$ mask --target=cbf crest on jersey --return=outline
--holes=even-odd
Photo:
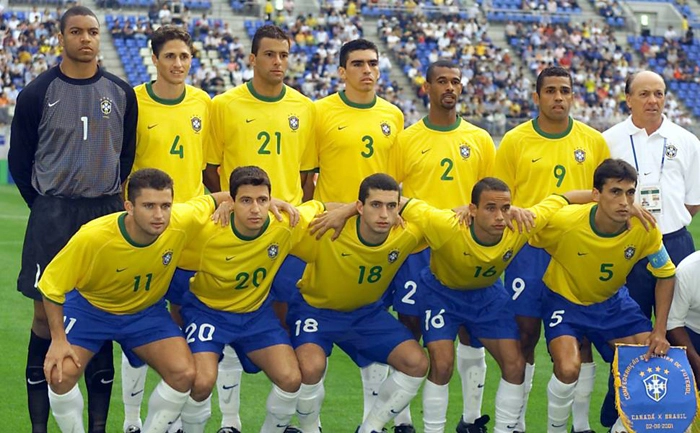
[[[586,159],[586,153],[584,149],[578,148],[574,150],[574,158],[577,163],[583,163]]]
[[[464,143],[459,146],[459,151],[460,155],[463,159],[467,159],[470,157],[471,153],[471,147]]]
[[[295,115],[289,115],[288,120],[289,126],[292,131],[297,131],[300,125],[300,121],[299,118]]]
[[[110,98],[106,97],[102,97],[100,100],[100,108],[103,115],[108,116],[112,111],[113,106],[113,102]]]
[[[199,133],[201,131],[202,127],[202,120],[200,116],[194,115],[191,119],[191,126],[195,133]]]
[[[391,134],[391,127],[388,122],[384,122],[386,121],[380,123],[380,127],[382,132],[385,136],[390,136]]]
[[[173,251],[172,250],[168,250],[163,254],[162,258],[162,262],[165,266],[169,265],[172,260],[173,255]]]
[[[630,260],[634,257],[636,251],[636,247],[634,245],[630,245],[626,247],[624,251],[624,255],[625,259]]]
[[[659,431],[681,433],[687,430],[695,418],[698,407],[693,372],[687,359],[685,348],[671,347],[666,355],[653,355],[648,361],[644,359],[648,346],[617,345],[613,366],[615,379],[615,396],[623,423],[629,432],[655,432]]]
[[[279,248],[278,244],[274,243],[268,246],[267,252],[268,256],[270,259],[274,259],[278,256],[279,252]]]
[[[393,249],[388,255],[388,261],[391,265],[392,264],[398,260],[400,253],[401,252],[397,249]]]
[[[670,159],[676,158],[678,151],[677,147],[671,144],[667,144],[665,147],[665,156]]]
[[[513,256],[513,252],[512,248],[509,248],[504,254],[502,258],[502,259],[504,262],[508,262]]]

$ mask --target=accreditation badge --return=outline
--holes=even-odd
[[[660,185],[641,185],[639,192],[640,196],[639,199],[642,207],[656,217],[662,215],[662,198]]]
[[[615,380],[615,397],[619,415],[629,433],[652,432],[669,432],[684,433],[691,425],[698,410],[698,401],[693,373],[687,358],[685,347],[671,347],[667,355],[654,355],[647,361],[643,360],[649,346],[631,345],[617,345],[613,365]]]

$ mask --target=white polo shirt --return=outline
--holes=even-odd
[[[662,234],[672,233],[690,224],[692,218],[685,205],[700,205],[700,142],[695,135],[670,121],[664,115],[661,127],[649,136],[645,130],[634,125],[630,116],[626,120],[615,125],[603,133],[613,158],[624,159],[638,170],[638,191],[645,185],[660,185],[662,198],[662,215],[656,217]],[[639,203],[639,193],[636,199]]]
[[[677,328],[686,326],[700,335],[700,290],[697,289],[700,284],[700,250],[696,252],[682,260],[676,271],[676,279],[673,299],[671,306],[667,323],[667,330],[671,330]]]

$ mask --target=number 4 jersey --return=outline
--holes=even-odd
[[[648,233],[637,218],[631,218],[631,229],[624,228],[621,232],[613,234],[602,233],[596,228],[594,220],[598,204],[592,203],[585,205],[574,205],[563,208],[550,220],[548,225],[529,241],[534,246],[544,249],[553,257],[542,279],[549,289],[576,304],[587,305],[603,302],[615,294],[625,283],[627,276],[636,262],[646,257],[650,260],[647,269],[657,278],[669,278],[674,276],[675,268],[664,247],[661,233],[657,227],[651,228]]]

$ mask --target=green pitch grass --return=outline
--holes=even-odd
[[[4,385],[0,391],[0,419],[4,426],[1,430],[14,432],[29,431],[30,425],[27,413],[24,371],[26,359],[26,350],[32,315],[32,302],[16,292],[16,278],[19,270],[21,249],[28,211],[14,186],[0,186],[0,305],[0,339],[3,355],[0,364],[0,379]],[[326,381],[326,397],[322,411],[323,431],[330,433],[352,432],[360,422],[362,411],[362,390],[358,368],[337,348],[329,361],[329,370]],[[546,386],[551,374],[551,363],[542,340],[537,350],[537,367],[527,415],[527,427],[530,432],[546,432]],[[242,417],[244,432],[251,433],[258,431],[264,418],[265,402],[271,385],[263,374],[244,376],[242,384]],[[599,433],[606,431],[598,424],[599,408],[606,389],[608,372],[606,365],[597,357],[598,365],[595,389],[591,405],[591,427]],[[494,417],[494,401],[500,373],[497,365],[489,357],[483,409],[484,413]],[[122,431],[123,410],[119,374],[117,373],[112,398],[108,431],[114,433]],[[461,415],[461,386],[456,375],[450,384],[450,400],[447,431],[453,431]],[[412,402],[413,418],[418,431],[422,431],[422,411],[420,396]],[[214,432],[218,429],[220,418],[216,401],[213,405],[214,413],[206,432]],[[698,245],[700,241],[700,222],[696,219],[690,229]],[[157,383],[157,376],[151,372],[148,381],[149,390]],[[117,348],[115,352],[115,365],[118,373],[120,365],[120,352]],[[49,432],[58,432],[58,428],[51,419],[49,427]],[[142,409],[145,415],[146,406],[145,402]]]

